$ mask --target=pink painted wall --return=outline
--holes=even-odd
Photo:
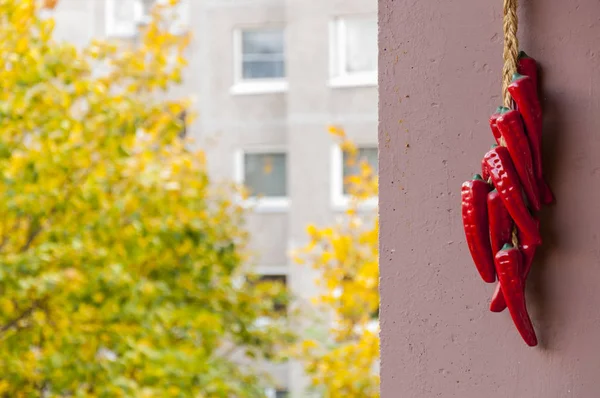
[[[492,110],[500,104],[500,72],[502,63],[501,0],[380,0],[380,171],[382,334],[382,398],[460,397],[569,398],[600,398],[600,0],[521,0],[521,48],[542,62],[546,118],[544,158],[559,203],[542,212],[544,246],[530,278],[529,307],[542,345],[534,349],[526,347],[512,325],[508,313],[492,314],[487,308],[494,286],[484,284],[476,273],[465,244],[460,215],[460,184],[479,169],[480,159],[493,141],[486,122]]]

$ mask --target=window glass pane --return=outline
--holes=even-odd
[[[288,398],[288,391],[286,390],[277,390],[275,396],[275,398]]]
[[[284,63],[281,61],[243,61],[243,79],[255,79],[278,78],[284,77]]]
[[[373,19],[349,19],[345,21],[346,31],[346,62],[345,69],[347,73],[373,72],[377,70],[377,22]]]
[[[242,79],[249,79],[281,78],[285,76],[284,49],[284,39],[283,30],[279,29],[270,29],[268,30],[250,30],[242,32]]]
[[[286,154],[280,153],[274,153],[272,154],[245,154],[244,159],[244,183],[249,190],[252,196],[279,197],[287,197]]]
[[[377,148],[358,148],[358,152],[356,158],[349,157],[347,153],[343,152],[343,179],[345,180],[347,177],[360,174],[360,166],[362,162],[367,162],[373,169],[374,174],[378,174],[378,152]],[[346,183],[344,183],[343,192],[344,196],[348,194],[349,188]]]
[[[280,29],[272,29],[268,30],[247,30],[242,32],[242,49],[244,54],[254,54],[258,53],[267,54],[278,54],[283,53],[283,31]]]

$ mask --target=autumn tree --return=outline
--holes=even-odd
[[[332,127],[329,132],[339,140],[348,166],[357,171],[345,180],[351,199],[350,206],[340,221],[330,226],[319,227],[311,224],[307,228],[309,244],[295,253],[295,260],[304,266],[312,266],[320,275],[316,281],[323,293],[314,299],[320,314],[324,314],[326,322],[319,321],[309,326],[295,355],[305,364],[305,371],[311,379],[313,387],[327,398],[364,397],[379,397],[379,338],[378,311],[379,305],[378,282],[378,219],[376,210],[368,210],[364,205],[366,201],[377,196],[378,188],[377,174],[369,164],[360,158],[358,149],[345,135],[342,128]],[[322,324],[331,325],[323,330]]]
[[[188,37],[171,35],[159,7],[137,43],[92,42],[85,50],[52,40],[54,20],[40,14],[40,7],[53,8],[55,1],[0,0],[0,313],[0,397],[263,397],[262,378],[248,360],[273,357],[278,343],[288,338],[283,319],[274,319],[265,326],[256,320],[273,313],[273,295],[282,295],[276,285],[259,284],[245,272],[246,252],[242,209],[231,202],[232,188],[212,182],[207,174],[204,154],[179,137],[184,121],[179,117],[191,104],[185,99],[165,101],[162,93],[180,80]]]

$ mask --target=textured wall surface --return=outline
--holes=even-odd
[[[501,1],[457,0],[380,0],[380,173],[382,328],[382,398],[461,397],[563,398],[570,397],[591,398],[600,396],[600,206],[600,0],[521,0],[520,47],[541,62],[543,69],[545,124],[544,158],[548,176],[559,203],[541,213],[544,244],[533,269],[528,290],[528,305],[542,345],[531,350],[521,341],[507,313],[491,314],[487,308],[494,286],[484,284],[477,275],[466,247],[460,216],[460,184],[478,170],[481,157],[493,141],[486,122],[490,114],[500,103],[500,73],[502,62]]]

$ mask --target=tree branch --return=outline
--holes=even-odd
[[[30,307],[26,309],[16,318],[4,325],[0,326],[0,335],[17,326],[18,323],[24,319],[30,316],[35,310],[39,308],[41,301],[36,299]]]

